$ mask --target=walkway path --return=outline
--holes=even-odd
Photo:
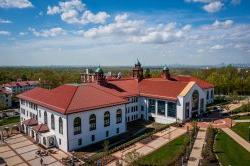
[[[249,143],[244,139],[232,130],[229,128],[222,128],[223,131],[227,134],[239,144],[246,149],[246,150],[250,152],[250,143]]]
[[[199,130],[195,141],[189,158],[188,163],[187,165],[190,166],[198,166],[199,164],[199,160],[202,159],[202,149],[205,142],[205,140],[207,128],[203,128]]]
[[[123,159],[124,159],[125,155],[130,152],[135,150],[137,152],[141,155],[143,156],[147,155],[157,149],[174,139],[182,135],[182,134],[186,133],[186,129],[184,128],[179,128],[171,127],[168,129],[154,134],[150,137],[140,141],[130,146],[123,150],[116,152],[112,154],[116,159],[116,160],[108,164],[110,166],[115,166],[117,161],[118,161],[123,164],[121,165],[126,165],[126,164]]]
[[[245,120],[241,119],[243,120],[234,120],[235,122],[244,123],[250,122],[250,119],[243,119]]]

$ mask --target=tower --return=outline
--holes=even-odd
[[[133,69],[133,78],[139,79],[137,80],[140,81],[143,79],[143,67],[142,69],[141,64],[137,58],[137,63],[135,65]]]
[[[99,66],[95,71],[95,75],[97,83],[101,85],[103,85],[105,82],[105,78],[104,73],[101,67]]]

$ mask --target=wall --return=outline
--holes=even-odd
[[[77,113],[72,114],[68,115],[68,129],[69,135],[68,133],[69,151],[70,151],[89,145],[100,141],[113,136],[118,135],[116,134],[116,130],[118,127],[120,131],[119,135],[120,134],[126,131],[125,107],[125,105],[118,105],[120,106],[107,107],[105,108],[88,111]],[[74,135],[74,131],[73,122],[76,117],[80,117],[81,119],[81,133],[77,135]],[[91,114],[95,114],[96,116],[96,129],[91,131],[89,129],[90,127],[89,122],[89,118]],[[111,112],[110,113],[110,126],[104,127],[104,113],[107,111]],[[117,109],[121,109],[122,111],[122,123],[116,124],[116,113]],[[78,145],[78,140],[82,138],[82,145]],[[92,142],[91,138],[93,134],[94,136],[95,134],[95,141]],[[109,137],[106,137],[106,131],[109,131]]]

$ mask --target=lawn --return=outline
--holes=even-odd
[[[216,139],[215,148],[215,152],[218,156],[220,163],[224,166],[232,165],[233,166],[244,166],[249,165],[250,161],[250,153],[232,139],[225,133],[221,131],[220,131],[217,136]]]
[[[160,148],[152,153],[142,158],[138,161],[139,163],[139,165],[167,165],[170,163],[177,157],[182,153],[184,152],[185,148],[189,141],[189,138],[187,134],[185,134],[181,136],[172,141],[165,145]]]
[[[11,124],[20,122],[20,117],[18,116],[16,117],[12,117],[1,120],[0,121],[0,126]]]
[[[250,121],[250,115],[245,115],[247,116],[241,116],[235,119],[240,120],[244,120],[249,119]]]
[[[237,123],[234,127],[233,125],[233,129],[232,127],[233,131],[234,131],[243,138],[248,141],[249,137],[249,129],[250,123]]]

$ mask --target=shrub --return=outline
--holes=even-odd
[[[212,163],[216,163],[218,162],[216,156],[215,156],[213,148],[215,136],[217,132],[217,129],[215,129],[210,126],[207,130],[205,141],[205,143],[202,151],[202,155],[203,159],[202,162],[203,164],[201,165],[207,165]]]

